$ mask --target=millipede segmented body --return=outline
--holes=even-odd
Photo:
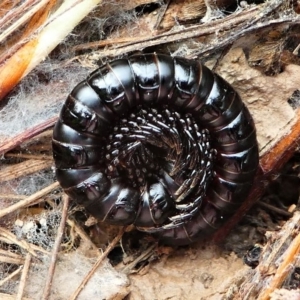
[[[112,61],[96,70],[74,88],[64,104],[53,132],[53,149],[57,178],[66,193],[95,217],[110,224],[121,225],[133,224],[140,230],[155,234],[164,244],[177,245],[187,244],[208,236],[222,225],[239,207],[249,193],[258,165],[258,148],[254,123],[248,110],[232,87],[222,78],[197,61],[155,53],[138,55]]]

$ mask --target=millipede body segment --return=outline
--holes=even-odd
[[[91,214],[103,221],[117,225],[135,224],[139,230],[155,234],[164,244],[177,245],[187,244],[207,236],[220,227],[239,207],[249,193],[258,165],[258,148],[254,123],[248,110],[232,87],[222,78],[197,61],[155,53],[138,55],[112,61],[96,70],[74,88],[64,104],[53,132],[53,151],[56,167],[56,176],[65,192],[79,204],[83,205]]]

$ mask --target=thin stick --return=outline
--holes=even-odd
[[[0,173],[0,183],[10,181],[8,180],[13,180],[20,177],[35,173],[43,170],[48,169],[52,166],[53,162],[50,160],[33,159],[29,159],[22,162],[7,166],[2,169]]]
[[[31,256],[28,252],[25,259],[25,261],[21,277],[19,286],[18,293],[16,299],[17,300],[21,300],[23,299],[23,295],[26,282],[26,279],[29,271],[31,259]]]
[[[22,259],[23,260],[22,265],[24,262],[23,256],[20,255],[13,252],[11,252],[7,250],[0,249],[0,255],[2,255],[8,257],[19,259]]]
[[[0,287],[5,283],[13,278],[21,272],[23,268],[23,266],[20,266],[19,268],[6,277],[0,281]]]
[[[9,157],[22,158],[26,159],[41,160],[49,160],[53,161],[53,157],[49,155],[40,154],[38,155],[29,154],[19,153],[8,153],[4,155],[6,156],[4,157]]]
[[[290,217],[294,216],[292,215],[294,214],[286,210],[282,209],[279,208],[269,204],[265,203],[261,201],[258,201],[257,204],[265,208],[275,212],[279,214],[290,218]]]
[[[0,194],[0,199],[4,200],[2,199],[18,200],[23,200],[27,198],[27,196],[23,195],[7,194]]]
[[[3,300],[15,300],[15,297],[17,296],[14,295],[2,293],[0,291],[0,299]],[[33,300],[35,299],[24,297],[23,296],[22,300]]]
[[[23,265],[24,264],[24,260],[23,258],[15,259],[17,258],[8,257],[4,255],[0,254],[0,263],[15,264],[19,265]]]
[[[55,124],[59,116],[55,116],[33,127],[28,129],[12,138],[9,138],[3,141],[0,145],[0,155],[4,154],[10,150],[21,144],[25,141],[39,134]]]
[[[30,196],[23,200],[19,201],[19,202],[4,209],[0,210],[0,218],[17,210],[28,206],[35,202],[38,199],[51,192],[59,187],[59,183],[58,182],[54,182],[54,183],[45,188]]]
[[[94,265],[93,267],[81,283],[80,285],[70,298],[69,300],[75,300],[78,296],[87,283],[95,272],[102,262],[107,256],[109,253],[116,245],[122,237],[124,232],[126,229],[126,227],[122,227],[119,232],[118,234],[108,246],[101,256],[99,257],[97,261]]]
[[[60,251],[61,242],[64,232],[67,216],[69,204],[69,197],[65,195],[63,197],[63,204],[62,215],[56,238],[53,249],[51,259],[51,263],[49,269],[45,286],[42,298],[43,300],[47,300],[49,297],[53,278],[56,265],[56,261],[58,256],[59,249]]]
[[[161,23],[161,21],[162,21],[169,6],[170,2],[170,0],[167,0],[163,8],[159,14],[158,18],[156,22],[156,23],[153,28],[156,30],[157,30]]]

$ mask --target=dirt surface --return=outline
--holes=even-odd
[[[231,290],[235,288],[235,284],[239,282],[249,267],[243,264],[242,260],[238,258],[235,254],[224,255],[220,249],[215,246],[211,246],[203,247],[199,245],[187,249],[183,249],[176,251],[170,256],[163,258],[158,262],[151,265],[147,273],[143,275],[130,275],[131,287],[131,292],[129,299],[134,300],[141,299],[145,300],[156,299],[207,299],[216,300],[229,295]]]

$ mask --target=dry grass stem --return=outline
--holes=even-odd
[[[34,203],[36,204],[38,199],[41,198],[54,190],[60,187],[58,182],[57,181],[41,190],[34,194],[33,194],[25,199],[20,201],[19,202],[8,207],[0,210],[0,218],[1,218],[9,214],[14,212],[19,209],[27,207],[33,204]],[[39,201],[43,201],[42,199]]]
[[[51,167],[53,163],[52,160],[44,160],[28,159],[26,161],[8,166],[2,169],[0,173],[0,183],[3,182],[11,180],[24,176],[38,172]]]
[[[2,293],[0,293],[0,299],[3,300],[15,300],[16,298],[16,296],[15,295],[11,295]],[[22,300],[34,300],[31,298],[23,297]]]
[[[17,300],[21,300],[23,299],[23,295],[26,282],[26,278],[27,278],[30,266],[31,258],[31,256],[28,252],[25,259],[25,260],[20,281],[18,292],[16,299]]]
[[[0,281],[0,287],[7,282],[12,279],[16,276],[19,275],[19,274],[22,270],[23,269],[23,265],[21,266],[13,272],[11,273],[6,277]]]
[[[35,160],[46,160],[53,161],[53,157],[49,155],[42,155],[44,154],[38,155],[29,154],[17,153],[8,153],[4,155],[6,156],[4,157],[10,158],[8,157],[15,158],[19,158]]]
[[[18,255],[15,256],[17,257],[12,257],[9,255],[14,254],[8,251],[1,250],[0,255],[0,262],[3,263],[17,264],[20,265],[24,264],[24,258],[22,256]]]
[[[63,205],[61,219],[59,227],[56,236],[55,242],[53,248],[51,257],[51,261],[45,285],[42,300],[47,300],[49,297],[51,289],[52,282],[56,265],[56,262],[58,255],[59,250],[61,245],[61,241],[64,234],[64,231],[68,213],[69,202],[69,198],[66,194],[63,197]]]
[[[27,198],[27,196],[23,195],[7,194],[0,194],[0,199],[4,199],[17,200],[22,200]]]
[[[0,210],[0,218],[6,215],[16,211],[16,210],[27,207],[37,202],[35,201],[41,198],[47,194],[60,187],[58,182],[54,182],[54,183],[39,191],[23,200],[19,201],[19,202],[8,207],[4,209]]]

